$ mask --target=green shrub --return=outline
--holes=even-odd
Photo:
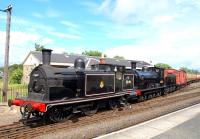
[[[18,69],[12,70],[14,71],[10,74],[9,83],[14,84],[20,84],[21,83],[22,75],[23,77],[23,72],[21,68],[16,68]]]

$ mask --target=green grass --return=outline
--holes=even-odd
[[[19,87],[28,86],[25,84],[10,84],[9,82],[8,87],[10,88],[15,87]],[[0,79],[0,88],[4,87],[3,86],[3,81],[4,80]]]

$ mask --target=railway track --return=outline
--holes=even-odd
[[[90,117],[88,116],[83,116],[85,117],[78,115],[76,116],[72,119],[62,123],[57,123],[53,124],[36,126],[37,127],[26,126],[19,122],[11,124],[11,125],[0,126],[0,138],[23,138],[32,138],[43,135],[44,134],[51,134],[61,130],[68,130],[73,129],[100,122],[99,118],[102,121],[109,121],[110,119],[114,119],[129,115],[133,115],[134,114],[139,113],[160,107],[165,106],[172,105],[175,103],[179,102],[183,102],[190,99],[194,99],[195,101],[189,105],[191,105],[196,103],[200,103],[200,91],[198,90],[194,91],[196,90],[194,89],[199,87],[193,87],[191,88],[186,88],[186,92],[184,94],[184,89],[180,91],[182,91],[182,94],[178,91],[162,97],[158,97],[147,101],[132,104],[126,107],[121,108],[116,110],[105,111],[101,111],[94,115]],[[188,90],[188,92],[193,91],[192,93],[187,93]]]

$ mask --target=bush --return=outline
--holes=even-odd
[[[173,68],[169,65],[164,63],[158,63],[154,66],[160,68],[168,69]]]
[[[13,71],[10,76],[9,81],[9,83],[16,84],[20,84],[21,83],[22,75],[23,77],[23,72],[21,68],[18,68],[14,70]]]
[[[19,68],[19,69],[23,69],[23,65],[21,64],[14,64],[10,66],[9,67],[9,74],[12,74],[12,72]]]

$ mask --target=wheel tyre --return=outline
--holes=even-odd
[[[85,116],[91,116],[95,114],[96,112],[97,114],[98,109],[98,105],[94,105],[94,106],[86,108],[83,108],[82,111]]]
[[[118,107],[116,100],[109,100],[108,104],[109,108],[109,109],[113,110],[117,109],[117,105]]]
[[[72,110],[71,109],[67,109],[63,107],[59,107],[57,108],[51,108],[48,112],[48,116],[50,121],[55,122],[62,122],[68,120],[70,117],[71,119],[72,114]]]
[[[143,96],[139,96],[138,98],[138,102],[141,102],[145,100]]]

